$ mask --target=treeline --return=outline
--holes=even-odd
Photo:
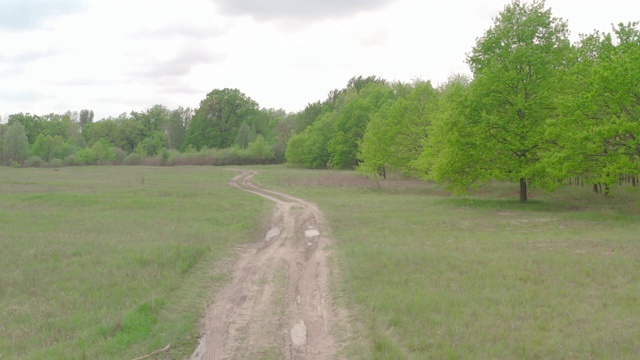
[[[492,180],[509,181],[520,185],[520,200],[526,201],[529,187],[551,190],[565,183],[587,183],[608,194],[612,185],[621,181],[635,182],[640,170],[640,29],[637,22],[613,26],[611,33],[597,31],[580,37],[576,43],[570,43],[567,21],[553,16],[543,1],[514,1],[495,17],[493,25],[479,38],[466,58],[473,77],[453,74],[446,83],[433,86],[432,82],[417,80],[411,83],[389,82],[376,76],[351,78],[344,89],[331,91],[325,100],[311,103],[299,113],[287,114],[284,110],[264,109],[237,89],[216,89],[208,94],[197,109],[180,108],[172,110],[158,104],[148,109],[94,122],[92,111],[42,116],[14,113],[0,129],[2,162],[16,166],[107,164],[149,164],[160,165],[205,164],[218,165],[286,162],[291,165],[312,168],[356,169],[373,178],[384,177],[389,171],[444,184],[453,191],[460,192]]]
[[[0,124],[0,158],[4,164],[14,166],[62,166],[114,164],[137,165],[203,165],[258,164],[283,162],[286,145],[295,116],[288,116],[284,110],[261,109],[256,102],[236,89],[219,89],[211,91],[197,109],[182,108],[170,109],[161,105],[156,105],[142,112],[132,112],[94,122],[94,111],[86,110],[41,116],[21,113],[9,115],[6,124]]]
[[[613,26],[612,33],[598,32],[581,36],[578,42],[570,43],[567,21],[553,16],[543,1],[512,1],[494,20],[494,24],[479,38],[466,60],[474,77],[454,75],[445,83],[435,87],[428,81],[416,81],[412,84],[390,83],[376,77],[354,78],[345,89],[331,93],[325,101],[311,104],[301,113],[308,126],[291,138],[286,151],[286,162],[310,168],[356,168],[370,177],[384,177],[388,170],[445,184],[451,190],[461,192],[492,180],[510,181],[520,185],[520,200],[527,201],[528,186],[551,190],[568,182],[594,184],[594,188],[608,193],[611,185],[623,181],[635,182],[640,170],[640,31],[637,22]]]

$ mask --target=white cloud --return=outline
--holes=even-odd
[[[368,11],[376,10],[388,4],[393,2],[393,0],[325,0],[321,1],[313,0],[211,0],[220,7],[221,11],[233,15],[248,15],[261,20],[265,19],[270,20],[274,19],[297,20],[313,20],[338,17],[345,17]]]
[[[374,75],[390,80],[410,81],[417,77],[441,83],[453,72],[468,72],[465,55],[509,0],[457,0],[436,2],[419,0],[341,1],[319,1],[143,0],[48,0],[48,5],[62,4],[59,9],[47,10],[34,18],[39,20],[17,30],[0,26],[0,107],[2,113],[29,112],[39,114],[89,108],[95,110],[97,118],[113,116],[134,110],[139,111],[158,103],[171,107],[184,106],[195,107],[214,88],[237,88],[265,107],[298,111],[309,103],[325,99],[329,91],[344,87],[351,76]],[[594,27],[609,32],[611,23],[625,22],[640,12],[640,3],[628,0],[586,1],[577,6],[570,0],[547,0],[555,15],[566,18],[573,33],[590,32]],[[25,18],[23,13],[8,13],[7,1],[23,2],[28,0],[0,0],[0,23],[10,15]]]

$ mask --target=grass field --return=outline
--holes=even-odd
[[[349,171],[317,171],[264,167],[256,179],[259,183],[315,201],[323,211],[337,241],[335,252],[341,266],[341,295],[357,312],[357,318],[363,325],[364,348],[351,349],[348,358],[403,359],[637,359],[640,355],[640,215],[637,205],[639,188],[617,188],[609,199],[591,192],[589,187],[568,187],[549,194],[534,192],[530,203],[520,205],[516,185],[492,184],[465,198],[451,198],[438,186],[400,180],[382,181],[380,189]]]
[[[528,205],[516,202],[518,187],[495,183],[465,198],[452,198],[438,186],[396,179],[381,182],[380,188],[352,172],[299,170],[278,166],[259,167],[258,183],[317,202],[336,241],[334,257],[340,267],[339,302],[354,309],[357,333],[343,355],[350,359],[533,359],[538,358],[597,359],[637,359],[640,353],[640,260],[639,189],[617,188],[609,199],[581,187],[569,187],[550,194],[534,192]],[[92,359],[133,358],[171,344],[173,348],[161,358],[187,358],[196,345],[198,319],[216,287],[225,282],[234,246],[261,236],[262,219],[273,207],[262,198],[230,188],[226,182],[234,173],[211,167],[86,167],[54,169],[0,169],[0,359]]]
[[[81,167],[54,169],[15,169],[0,166],[0,359],[125,359],[144,355],[171,343],[171,351],[162,355],[167,358],[187,358],[197,344],[197,323],[216,287],[227,279],[229,262],[235,245],[252,240],[256,235],[263,216],[270,213],[271,205],[259,197],[230,188],[226,183],[234,174],[221,168],[205,167]]]

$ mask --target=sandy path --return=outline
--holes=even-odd
[[[231,186],[267,198],[276,204],[271,228],[262,242],[249,245],[244,249],[234,268],[232,280],[219,294],[207,312],[205,320],[205,332],[190,360],[233,359],[330,359],[335,356],[337,345],[331,331],[336,317],[329,294],[329,270],[327,246],[331,240],[318,231],[322,217],[316,205],[295,197],[261,188],[250,182],[255,172],[244,171],[229,182]]]

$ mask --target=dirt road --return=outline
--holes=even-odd
[[[329,270],[327,246],[331,240],[318,231],[322,216],[315,204],[289,195],[261,188],[250,182],[255,172],[244,171],[229,182],[231,186],[267,198],[276,204],[271,228],[262,242],[246,246],[234,268],[232,280],[218,295],[206,315],[205,332],[190,360],[229,359],[332,359],[336,353],[338,344],[332,334],[332,329],[336,316],[329,293]]]

